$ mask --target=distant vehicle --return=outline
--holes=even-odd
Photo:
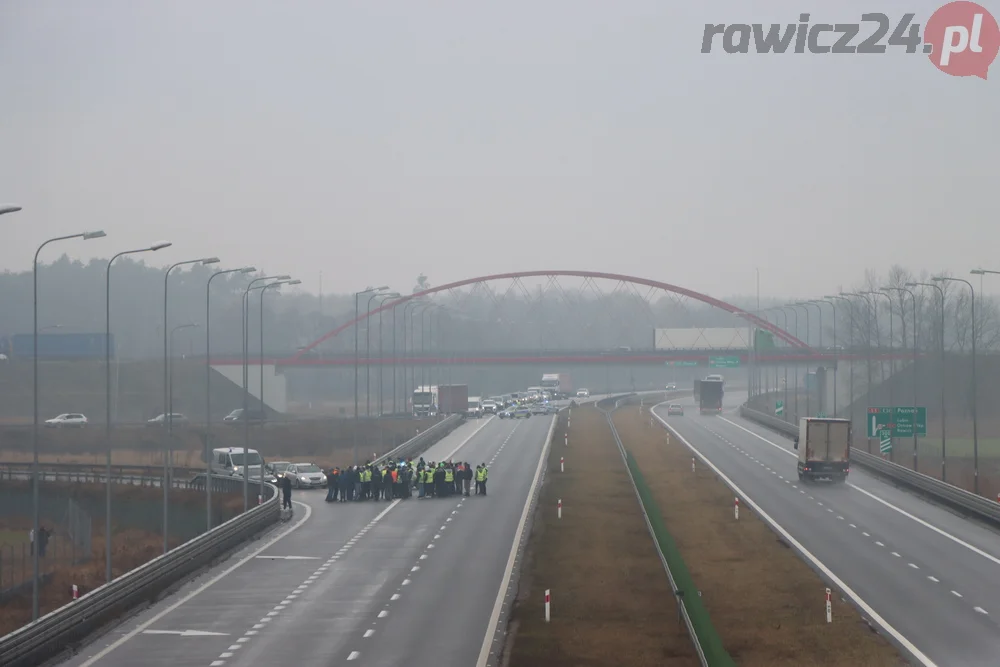
[[[589,390],[585,388],[580,388],[576,393],[577,398],[589,398],[590,394]]]
[[[551,393],[551,398],[566,398],[573,394],[572,383],[569,374],[565,373],[547,373],[542,375],[541,386],[542,389]]]
[[[799,435],[795,438],[794,447],[798,452],[798,476],[800,480],[827,480],[835,482],[845,482],[849,473],[852,426],[850,420],[829,418],[801,418],[799,428]]]
[[[529,418],[532,414],[532,410],[527,406],[517,406],[513,411],[512,418]]]
[[[326,475],[320,467],[311,463],[292,463],[286,469],[283,475],[291,481],[293,488],[320,488],[326,485],[327,481]]]
[[[670,383],[666,385],[666,390],[669,391],[676,391],[678,386],[674,383]]]
[[[547,414],[548,410],[546,403],[535,403],[529,407],[530,414],[535,415],[542,415]]]
[[[724,377],[720,374],[711,374],[705,377],[705,381],[712,382],[724,382]]]
[[[430,416],[436,415],[438,403],[438,386],[419,386],[413,391],[411,400],[412,412],[415,417]]]
[[[87,418],[83,414],[77,413],[65,413],[57,416],[44,422],[46,427],[55,428],[81,428],[86,426],[88,422]]]
[[[513,418],[514,414],[514,407],[507,407],[498,413],[498,416],[500,419]]]
[[[667,416],[684,416],[684,407],[679,404],[669,404],[667,410]]]
[[[187,426],[189,422],[188,418],[184,415],[180,413],[171,413],[169,420],[165,414],[161,414],[154,418],[147,421],[147,427],[152,427],[164,425],[169,421],[172,426]]]
[[[248,482],[259,482],[264,462],[258,451],[252,449],[246,450],[240,446],[231,448],[219,448],[213,449],[211,466],[213,474],[224,475],[238,477],[244,477],[247,469],[249,473]],[[264,481],[271,483],[276,482],[276,477],[265,470]]]
[[[481,418],[483,415],[483,408],[481,398],[482,397],[475,396],[471,397],[468,397],[466,415],[471,418]]]
[[[265,421],[266,416],[262,410],[256,409],[249,409],[245,411],[241,408],[234,410],[224,418],[224,422],[228,423],[232,423],[248,421],[252,423]]]
[[[492,398],[482,402],[482,409],[484,414],[495,414],[498,408],[498,404]]]
[[[724,389],[723,382],[719,380],[712,381],[707,379],[701,382],[699,396],[699,409],[702,414],[718,414],[722,412],[723,405]]]
[[[546,414],[554,414],[559,412],[559,407],[553,403],[547,403],[546,406]]]
[[[477,397],[470,397],[467,384],[455,384],[453,385],[441,385],[435,388],[438,413],[445,415],[459,414],[460,415],[468,415],[471,400],[481,400]]]
[[[265,470],[279,479],[283,477],[287,469],[291,464],[291,462],[285,461],[279,461],[277,462],[273,462],[269,464],[265,464]]]

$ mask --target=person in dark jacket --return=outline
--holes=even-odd
[[[279,482],[282,493],[282,509],[292,509],[291,498],[292,484],[290,478],[287,476],[283,476]]]
[[[326,502],[336,502],[339,489],[339,470],[336,468],[332,468],[327,471],[327,491]]]
[[[351,477],[352,467],[348,467],[341,471],[340,480],[340,502],[343,503],[349,501],[349,494],[354,485]]]

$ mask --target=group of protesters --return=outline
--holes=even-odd
[[[475,481],[475,495],[486,495],[488,468],[484,462],[473,468],[469,462],[425,462],[422,457],[415,463],[412,458],[380,463],[366,461],[364,465],[349,466],[344,468],[335,467],[327,471],[327,502],[379,501],[412,498],[415,491],[419,499],[459,495],[471,496],[472,482]]]

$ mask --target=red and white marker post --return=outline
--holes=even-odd
[[[564,437],[564,445],[567,446],[568,446],[568,433],[566,433]]]
[[[561,472],[564,472],[564,457],[561,457],[560,460],[560,466]]]
[[[691,467],[692,473],[696,473],[696,459],[692,456],[691,463]]]
[[[561,519],[562,515],[562,503],[561,499],[558,499],[557,504],[557,518]]]
[[[832,611],[831,592],[831,588],[826,588],[825,598],[826,616],[827,623],[832,623]]]
[[[72,599],[75,600],[79,598],[79,590],[78,586],[79,585],[73,584],[71,588],[72,594]]]
[[[739,501],[738,497],[734,497],[734,516],[737,521],[739,518]]]
[[[545,622],[550,622],[550,589],[546,589],[545,592],[544,608],[545,616]]]

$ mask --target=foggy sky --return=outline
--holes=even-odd
[[[704,23],[796,22],[799,12],[813,9],[813,22],[856,22],[864,11],[916,11],[923,22],[940,2],[839,3],[822,11],[794,2],[697,2],[577,0],[526,2],[154,0],[8,0],[0,4],[0,203],[20,203],[26,211],[0,218],[0,269],[24,270],[40,240],[100,227],[108,239],[66,243],[45,253],[49,262],[63,252],[85,259],[168,239],[176,246],[147,259],[158,264],[217,254],[226,266],[255,265],[270,272],[293,273],[311,291],[343,292],[386,283],[407,292],[422,271],[436,284],[494,272],[541,269],[594,269],[663,280],[718,296],[750,293],[758,266],[764,294],[809,298],[860,282],[866,268],[883,271],[893,264],[965,274],[976,265],[999,269],[996,184],[1000,98],[995,80],[947,77],[920,55],[701,55]]]

